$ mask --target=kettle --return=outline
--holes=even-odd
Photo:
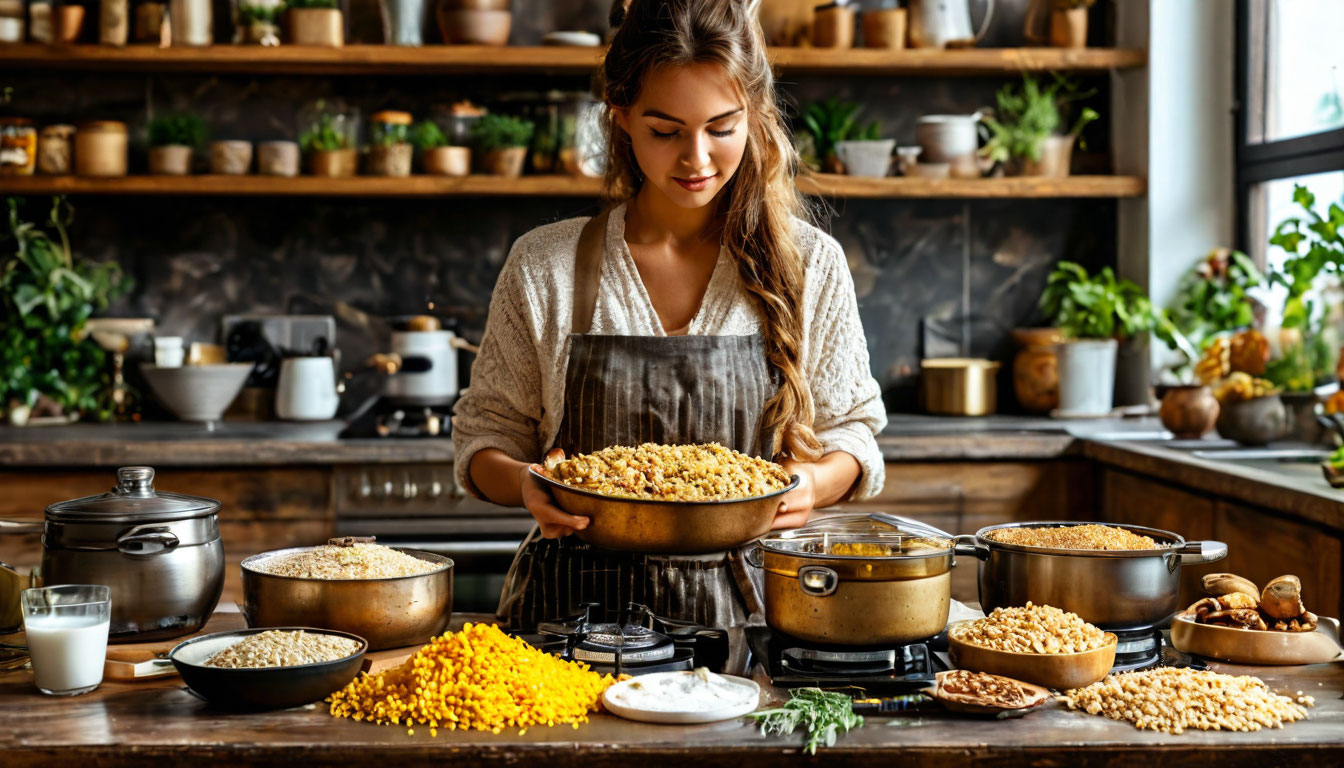
[[[978,31],[973,31],[971,25],[970,0],[909,0],[909,38],[912,48],[970,47],[979,42],[987,31],[994,12],[994,0],[986,0],[986,11]]]
[[[339,400],[336,386],[334,360],[329,356],[286,357],[282,362],[278,381],[275,406],[277,416],[287,420],[330,420],[337,411]]]

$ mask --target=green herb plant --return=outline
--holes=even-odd
[[[476,146],[483,151],[489,151],[520,147],[527,147],[532,137],[535,127],[533,122],[517,117],[493,114],[485,114],[471,126],[470,135]]]
[[[1212,251],[1182,278],[1176,297],[1169,309],[1173,324],[1198,347],[1203,349],[1218,335],[1250,327],[1256,322],[1255,310],[1258,303],[1250,293],[1265,285],[1265,276],[1245,253],[1220,247]]]
[[[449,146],[449,140],[437,123],[431,120],[423,120],[411,127],[410,140],[419,150],[424,151]]]
[[[1190,342],[1174,325],[1164,311],[1154,307],[1142,289],[1131,281],[1117,278],[1110,267],[1104,267],[1094,278],[1080,264],[1062,260],[1049,277],[1039,302],[1040,309],[1069,338],[1078,339],[1132,338],[1149,331],[1171,347],[1179,350],[1193,361],[1199,359],[1199,353]]]
[[[841,101],[834,97],[825,101],[812,104],[805,109],[801,118],[807,134],[811,139],[811,151],[804,154],[803,160],[815,170],[821,170],[828,161],[835,156],[836,146],[839,142],[849,140],[879,140],[881,136],[881,124],[873,120],[859,128],[857,119],[863,108],[859,104]],[[801,146],[800,152],[807,147]]]
[[[349,118],[345,116],[328,112],[319,114],[313,126],[301,134],[300,139],[301,148],[305,151],[332,151],[350,148],[351,143],[350,139],[344,125]]]
[[[263,6],[244,3],[240,3],[238,7],[238,13],[240,24],[249,25],[261,23],[275,25],[279,24],[280,19],[287,7],[286,3],[282,3],[272,6]]]
[[[1278,224],[1269,243],[1284,250],[1289,255],[1280,267],[1269,272],[1270,283],[1286,288],[1287,294],[1282,313],[1282,326],[1297,343],[1283,345],[1282,355],[1267,368],[1265,377],[1289,391],[1309,390],[1320,380],[1329,378],[1335,367],[1335,353],[1324,332],[1326,309],[1314,290],[1321,277],[1344,278],[1344,207],[1337,203],[1330,203],[1323,214],[1316,211],[1316,197],[1305,186],[1295,185],[1292,200],[1303,209],[1304,216],[1288,218]]]
[[[86,334],[85,324],[95,312],[105,309],[110,300],[131,288],[117,264],[77,261],[72,257],[67,232],[73,211],[63,198],[53,198],[47,224],[56,239],[36,223],[21,220],[19,200],[7,197],[9,227],[0,250],[0,408],[10,411],[19,406],[33,406],[41,395],[51,400],[67,414],[84,414],[106,421],[114,410],[109,396],[111,384],[104,350]]]
[[[398,144],[410,143],[411,126],[406,124],[396,124],[380,122],[373,122],[370,131],[370,141],[374,146],[389,147]]]
[[[981,154],[997,162],[1004,162],[1041,159],[1045,139],[1059,132],[1063,123],[1062,108],[1069,103],[1095,95],[1095,89],[1081,92],[1075,82],[1056,74],[1052,83],[1043,86],[1035,77],[1024,76],[1020,86],[1007,84],[996,93],[996,113],[982,119],[990,135],[986,145],[980,150]],[[1068,135],[1079,137],[1086,126],[1100,117],[1093,108],[1083,108]]]
[[[204,123],[200,117],[193,115],[179,114],[159,117],[150,121],[147,130],[149,145],[153,147],[172,146],[186,146],[198,149],[204,142],[206,133]]]
[[[791,690],[791,698],[782,707],[758,711],[748,715],[760,723],[762,735],[791,735],[799,725],[806,725],[808,733],[803,749],[808,755],[814,755],[819,746],[832,747],[839,735],[864,725],[864,717],[853,712],[851,697],[842,693],[824,691],[817,688],[800,688]]]

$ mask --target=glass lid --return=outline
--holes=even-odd
[[[760,540],[761,547],[769,551],[793,555],[869,558],[878,557],[905,558],[920,558],[948,554],[953,549],[953,540],[936,529],[922,525],[918,521],[892,518],[884,520],[879,516],[860,513],[829,517],[798,529],[769,534]]]
[[[56,503],[46,509],[47,519],[71,522],[155,522],[187,519],[215,514],[221,503],[212,499],[168,492],[156,492],[153,486],[154,470],[150,467],[121,467],[117,471],[117,486],[107,493]]]

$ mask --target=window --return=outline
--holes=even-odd
[[[1316,195],[1318,210],[1332,202],[1344,203],[1344,43],[1339,35],[1344,28],[1344,3],[1339,0],[1238,0],[1238,89],[1240,109],[1238,132],[1237,171],[1241,247],[1263,265],[1277,265],[1284,254],[1267,243],[1278,222],[1301,211],[1291,202],[1294,185],[1303,184]]]

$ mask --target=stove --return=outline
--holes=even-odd
[[[421,398],[396,398],[385,396],[378,398],[371,404],[353,414],[349,424],[340,434],[340,438],[384,438],[449,437],[451,429],[451,418],[455,397],[429,399]]]
[[[539,624],[536,633],[513,633],[538,648],[569,660],[586,663],[598,673],[639,675],[657,672],[689,670],[703,666],[717,672],[722,671],[729,656],[728,635],[726,631],[656,616],[647,606],[631,602],[619,614],[616,622],[599,622],[592,617],[602,614],[597,603],[582,603],[579,613],[569,617]]]
[[[1124,672],[1141,670],[1159,666],[1186,667],[1197,669],[1208,669],[1207,665],[1201,658],[1186,654],[1172,647],[1161,629],[1150,628],[1132,630],[1118,629],[1109,630],[1118,637],[1117,650],[1112,672]]]
[[[853,687],[873,692],[908,692],[923,688],[933,683],[935,673],[946,668],[935,655],[930,641],[907,644],[864,647],[821,645],[803,641],[765,627],[748,627],[747,633],[748,644],[754,656],[760,660],[773,684],[783,687]]]

